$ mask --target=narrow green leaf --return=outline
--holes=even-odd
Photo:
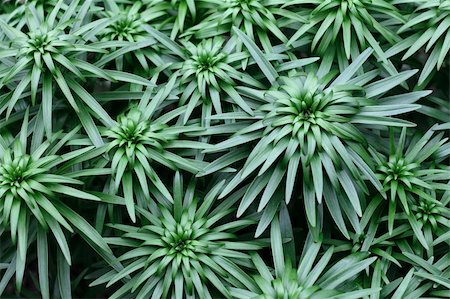
[[[260,68],[261,70],[272,85],[277,85],[276,81],[279,76],[277,72],[270,62],[266,59],[261,51],[251,39],[240,30],[236,27],[233,27],[233,31],[237,34],[249,51],[251,55]]]

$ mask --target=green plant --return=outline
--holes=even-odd
[[[137,107],[133,107],[126,115],[120,115],[117,124],[103,133],[109,142],[106,151],[112,154],[111,165],[114,185],[112,189],[117,191],[121,184],[127,210],[134,223],[136,219],[134,209],[134,198],[139,197],[142,193],[146,200],[150,200],[150,193],[159,192],[167,199],[172,202],[173,198],[155,170],[151,165],[154,161],[170,169],[183,169],[194,173],[202,169],[193,161],[187,160],[172,152],[168,149],[203,147],[201,143],[187,140],[177,140],[182,132],[195,130],[193,126],[179,127],[168,127],[167,122],[178,115],[181,111],[168,118],[167,114],[154,119],[146,113],[142,113]],[[157,100],[156,96],[152,101]]]
[[[163,10],[142,10],[143,3],[137,1],[133,6],[129,7],[118,6],[114,1],[105,1],[107,5],[106,11],[99,11],[100,19],[96,22],[100,22],[99,27],[95,30],[95,34],[99,37],[100,41],[108,42],[109,41],[118,41],[120,42],[127,41],[132,44],[126,43],[121,44],[131,49],[122,55],[114,55],[114,53],[110,53],[100,60],[102,64],[106,64],[113,58],[115,61],[116,70],[123,70],[125,58],[125,66],[133,65],[133,59],[130,57],[134,56],[141,65],[144,72],[149,74],[150,70],[149,61],[156,65],[161,64],[161,60],[157,54],[157,50],[149,47],[155,43],[146,29],[146,24],[159,17],[165,14]]]
[[[139,208],[143,223],[140,228],[119,224],[110,226],[124,233],[119,237],[107,238],[108,243],[114,246],[127,248],[126,252],[119,256],[119,260],[124,262],[125,268],[119,273],[109,272],[97,279],[98,283],[106,281],[111,285],[132,274],[133,278],[127,281],[112,297],[117,298],[131,291],[140,299],[152,295],[152,298],[165,297],[180,297],[188,296],[204,298],[215,298],[217,291],[227,298],[231,298],[228,286],[246,286],[251,288],[254,283],[241,266],[251,267],[249,254],[245,251],[254,251],[262,248],[263,243],[252,240],[248,241],[236,239],[235,233],[254,223],[250,218],[237,220],[227,219],[234,210],[232,203],[237,200],[242,191],[230,196],[229,200],[219,205],[216,204],[217,196],[223,186],[224,181],[217,183],[204,194],[199,194],[194,181],[190,182],[185,190],[182,176],[176,172],[173,185],[173,205],[168,203],[165,198],[157,198],[159,205],[151,204],[148,210]]]
[[[374,262],[377,257],[366,258],[367,254],[353,254],[343,258],[332,266],[328,265],[332,257],[334,248],[330,246],[325,253],[319,258],[318,254],[321,247],[321,242],[314,242],[311,235],[308,236],[297,268],[294,262],[295,256],[285,256],[279,222],[278,218],[273,220],[271,230],[271,242],[273,262],[275,267],[274,272],[269,268],[257,253],[252,254],[252,260],[259,273],[254,279],[258,286],[257,291],[246,289],[232,289],[232,294],[237,298],[332,298],[344,293],[346,297],[353,298],[363,298],[378,291],[375,289],[361,289],[357,290],[355,282],[350,282],[350,279]]]
[[[0,188],[1,236],[9,231],[12,244],[16,245],[17,251],[15,259],[16,287],[20,290],[25,270],[28,244],[37,243],[38,250],[39,278],[40,287],[43,297],[48,298],[49,294],[48,270],[47,236],[51,233],[56,240],[59,248],[67,264],[71,265],[71,255],[64,231],[74,232],[73,226],[83,232],[88,239],[107,255],[112,253],[100,235],[86,221],[63,202],[61,197],[69,197],[86,200],[101,201],[104,196],[86,192],[71,186],[84,184],[78,179],[86,175],[105,175],[105,169],[94,169],[83,171],[71,171],[70,166],[76,164],[85,162],[88,158],[103,154],[92,146],[75,150],[67,154],[57,154],[78,131],[79,127],[66,134],[62,132],[55,133],[51,139],[44,142],[34,138],[30,141],[27,137],[29,121],[28,110],[19,134],[15,139],[12,135],[2,140],[7,147],[0,146]]]
[[[424,66],[418,82],[419,85],[423,85],[425,81],[431,79],[430,75],[435,69],[439,70],[446,61],[446,57],[448,57],[450,49],[450,1],[446,0],[420,1],[402,1],[399,3],[412,3],[416,8],[415,13],[411,14],[409,20],[397,31],[401,33],[414,30],[411,36],[407,37],[389,50],[389,56],[407,50],[403,56],[402,60],[409,58],[425,45],[425,51],[428,52],[433,48]]]
[[[379,129],[379,125],[390,126],[411,126],[408,122],[391,117],[398,114],[416,110],[421,106],[410,104],[401,104],[381,96],[413,75],[416,71],[410,71],[367,84],[377,74],[371,73],[354,76],[360,67],[370,55],[370,51],[365,51],[345,70],[338,77],[326,76],[319,78],[313,72],[320,67],[310,66],[305,68],[305,73],[292,74],[288,77],[279,77],[279,85],[265,92],[246,89],[248,95],[261,102],[260,108],[255,111],[255,117],[242,115],[239,111],[221,115],[221,119],[244,119],[244,127],[227,139],[208,151],[223,151],[230,147],[240,146],[256,140],[256,145],[249,150],[244,165],[227,186],[221,196],[225,195],[257,170],[259,171],[242,200],[238,210],[238,215],[242,214],[253,202],[261,191],[262,195],[257,211],[263,211],[270,201],[278,201],[273,196],[277,191],[285,193],[284,199],[288,204],[291,199],[299,173],[303,173],[303,198],[308,220],[312,227],[316,226],[316,202],[321,205],[323,197],[334,219],[341,219],[343,214],[336,207],[340,207],[349,218],[353,213],[361,216],[360,197],[361,191],[367,192],[366,179],[381,191],[381,185],[375,177],[372,163],[365,149],[367,142],[358,127]],[[277,203],[266,207],[276,211]],[[378,102],[383,102],[383,106],[377,106]],[[408,93],[401,98],[411,97]],[[346,233],[343,225],[338,226]],[[276,215],[271,210],[269,215]],[[230,122],[229,126],[236,126]]]
[[[164,12],[161,17],[161,24],[165,29],[167,26],[167,29],[171,28],[170,38],[175,39],[179,33],[183,33],[186,28],[190,28],[196,20],[197,16],[198,4],[204,1],[202,0],[173,0],[169,1],[161,0],[143,0],[143,2],[150,10],[155,11],[159,11]],[[171,15],[171,18],[167,19],[168,15]]]
[[[317,51],[323,55],[328,55],[338,54],[338,59],[350,59],[351,55],[357,55],[368,47],[372,47],[378,58],[385,59],[385,54],[379,44],[380,37],[385,41],[391,44],[397,43],[400,39],[391,28],[395,28],[394,26],[405,22],[402,15],[395,6],[388,1],[346,0],[306,1],[291,0],[284,5],[287,6],[300,5],[300,9],[307,9],[309,18],[290,39],[291,43],[310,30],[314,31],[314,37],[311,44],[313,52],[317,47]],[[374,37],[375,32],[377,38]]]
[[[253,0],[232,0],[218,1],[214,0],[212,1],[205,1],[204,4],[206,10],[205,17],[200,23],[192,27],[183,34],[184,36],[193,34],[198,38],[203,39],[213,37],[219,34],[230,32],[232,27],[235,26],[243,30],[250,36],[255,39],[259,40],[266,50],[273,48],[269,37],[273,37],[283,42],[287,42],[287,38],[277,25],[277,18],[285,17],[299,19],[303,19],[299,16],[296,16],[288,11],[280,7],[280,1],[266,0],[261,1]],[[241,42],[238,46],[238,51],[242,46]]]
[[[278,298],[283,299],[324,298],[400,299],[447,298],[450,287],[450,132],[450,49],[450,0],[62,0],[0,0],[0,298]]]
[[[101,46],[89,45],[84,39],[95,27],[87,25],[73,24],[75,20],[69,17],[76,12],[77,5],[71,5],[61,19],[56,19],[61,6],[55,6],[50,13],[44,16],[44,12],[29,15],[26,25],[27,31],[22,32],[0,20],[0,28],[7,38],[2,41],[4,50],[3,58],[11,58],[5,64],[13,67],[2,73],[0,86],[11,86],[17,82],[17,86],[11,89],[2,106],[0,112],[6,111],[6,119],[23,96],[28,87],[31,93],[31,104],[35,106],[38,93],[41,92],[44,124],[47,136],[51,138],[52,126],[52,106],[54,90],[54,86],[57,86],[71,106],[78,115],[89,136],[97,145],[102,144],[98,137],[98,131],[91,118],[91,113],[105,124],[112,124],[113,120],[100,104],[78,83],[77,79],[84,81],[86,77],[94,77],[114,81],[119,80],[152,86],[150,82],[131,74],[101,69],[79,57],[89,52],[107,53],[108,43]],[[85,11],[81,10],[77,17],[83,20]],[[71,25],[71,34],[66,34],[65,30]],[[32,3],[29,7],[34,7]]]
[[[404,128],[396,145],[393,135],[391,139],[389,157],[383,156],[379,153],[376,154],[378,176],[383,185],[383,190],[388,194],[389,200],[388,225],[389,232],[392,233],[396,216],[397,202],[400,202],[412,229],[423,246],[428,249],[431,245],[430,228],[427,224],[432,224],[433,229],[437,228],[436,216],[444,225],[447,223],[448,209],[432,195],[440,191],[450,191],[450,186],[445,183],[448,179],[450,168],[440,163],[446,156],[442,156],[438,151],[448,138],[442,139],[443,133],[431,138],[434,132],[430,130],[424,135],[420,139],[416,138],[407,143],[407,132]],[[425,238],[419,226],[428,230],[428,242]]]
[[[180,57],[180,61],[172,64],[171,67],[175,72],[174,76],[180,76],[179,82],[182,86],[179,104],[187,107],[187,111],[183,114],[183,124],[188,121],[196,107],[201,104],[201,110],[202,120],[208,125],[212,114],[230,110],[233,106],[237,106],[251,115],[253,113],[252,109],[236,89],[237,82],[244,82],[250,86],[259,87],[263,87],[259,82],[243,72],[239,72],[238,67],[239,63],[248,58],[247,53],[233,51],[233,46],[231,42],[225,43],[224,39],[220,37],[214,38],[201,41],[198,45],[188,42],[183,43],[184,49],[180,46],[174,43],[169,43],[169,48],[177,50],[174,54]],[[160,39],[162,38],[158,32],[154,31],[153,36]],[[226,101],[223,97],[227,97],[231,100]],[[226,105],[231,101],[233,105]]]

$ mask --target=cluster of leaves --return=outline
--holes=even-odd
[[[447,298],[450,291],[450,101],[450,0],[119,0],[4,0],[0,6],[0,296],[10,298],[36,298],[107,297],[114,298],[373,298]]]

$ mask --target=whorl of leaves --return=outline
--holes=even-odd
[[[11,298],[246,298],[315,299],[448,298],[450,287],[450,76],[450,0],[32,0],[0,0],[0,297]]]

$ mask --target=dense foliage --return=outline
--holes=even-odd
[[[0,5],[0,298],[265,298],[269,299],[387,298],[448,298],[450,291],[450,25],[450,0],[36,0],[2,1]]]

